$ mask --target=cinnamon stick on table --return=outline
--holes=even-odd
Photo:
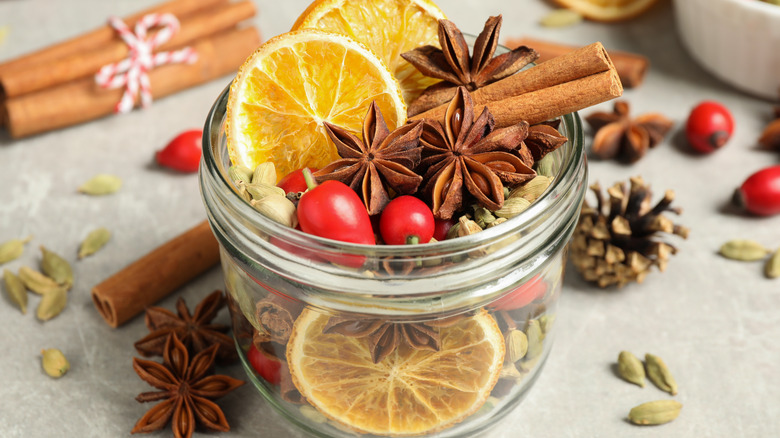
[[[555,117],[577,111],[622,95],[623,88],[614,66],[602,44],[597,42],[540,64],[488,85],[471,93],[475,114],[479,114],[486,106],[495,118],[496,127],[506,127],[524,120],[531,124],[537,124]],[[429,119],[443,120],[448,103],[412,117],[409,120]]]
[[[5,102],[6,112],[6,125],[12,137],[18,138],[80,123],[111,114],[124,91],[123,89],[101,89],[91,77],[10,99]],[[198,60],[192,64],[168,64],[153,69],[149,74],[152,95],[156,99],[220,77],[235,71],[256,48],[260,42],[259,32],[253,27],[232,30],[195,42],[192,46],[198,53]]]
[[[62,57],[43,64],[36,64],[0,73],[0,94],[4,94],[6,98],[11,98],[87,77],[92,77],[105,65],[120,61],[129,55],[130,49],[126,43],[116,36],[99,47]],[[246,0],[239,2],[222,4],[190,14],[180,19],[180,28],[171,39],[157,48],[158,51],[165,51],[190,44],[201,38],[234,28],[237,24],[255,15],[256,9],[252,1]],[[150,31],[150,38],[161,30]]]

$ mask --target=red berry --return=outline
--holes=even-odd
[[[720,103],[712,101],[704,101],[696,106],[689,115],[686,127],[686,134],[688,141],[692,148],[701,153],[711,153],[725,145],[732,135],[734,127],[734,120],[730,111]]]
[[[536,275],[527,282],[501,298],[490,306],[496,310],[515,310],[526,306],[535,300],[543,297],[547,290],[547,286],[540,275]]]
[[[277,186],[283,189],[287,194],[294,193],[300,193],[305,192],[308,188],[303,173],[303,169],[298,169],[284,176],[279,182]],[[311,172],[316,172],[318,168],[309,168]]]
[[[247,354],[247,358],[255,371],[264,379],[268,382],[274,385],[279,385],[281,378],[280,371],[281,365],[281,361],[277,358],[263,351],[257,349],[254,344],[251,344]]]
[[[457,220],[450,218],[452,219],[435,219],[435,228],[433,236],[437,241],[441,241],[446,240],[449,231],[456,222],[457,224]]]
[[[389,245],[402,245],[412,243],[428,243],[433,236],[435,227],[433,215],[430,208],[421,200],[412,196],[406,195],[394,199],[385,207],[381,214],[380,221],[380,231],[383,241]]]
[[[780,213],[780,165],[775,165],[761,170],[753,174],[744,181],[740,188],[736,190],[734,197],[735,202],[749,212],[756,215],[765,216],[775,215]]]
[[[156,153],[156,161],[162,166],[170,168],[181,172],[190,173],[197,172],[202,153],[201,140],[202,142],[202,130],[190,130],[182,133],[177,136],[167,144],[165,148]]]

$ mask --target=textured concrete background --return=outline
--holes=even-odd
[[[779,154],[758,150],[754,143],[769,118],[771,104],[736,92],[711,77],[689,59],[677,36],[671,4],[667,0],[637,20],[610,25],[587,22],[563,29],[545,29],[536,24],[552,7],[544,1],[440,0],[441,9],[466,32],[477,34],[488,15],[504,13],[503,37],[527,35],[576,44],[601,40],[607,47],[647,54],[653,65],[643,86],[625,93],[636,115],[657,110],[678,122],[669,138],[634,166],[590,160],[590,179],[606,186],[640,173],[660,195],[668,187],[677,191],[677,204],[686,210],[677,221],[693,229],[688,241],[673,242],[681,249],[666,273],[650,275],[644,284],[602,292],[583,283],[570,268],[560,308],[557,339],[547,366],[526,400],[489,437],[751,437],[780,435],[780,382],[776,372],[780,357],[780,281],[764,279],[761,264],[728,261],[715,255],[720,244],[731,238],[750,238],[774,247],[780,245],[779,218],[751,219],[723,210],[734,188],[753,171],[778,162]],[[34,234],[23,258],[4,267],[15,269],[38,264],[40,243],[67,256],[75,264],[76,284],[64,313],[43,325],[33,317],[37,298],[31,297],[31,310],[24,317],[4,298],[0,300],[0,437],[124,437],[148,407],[134,402],[134,396],[150,388],[132,372],[133,343],[147,333],[141,317],[116,330],[108,327],[94,309],[89,296],[90,288],[132,261],[205,218],[194,175],[176,175],[155,167],[152,154],[180,131],[201,126],[213,101],[231,78],[227,77],[154,103],[152,108],[14,142],[0,131],[0,241]],[[95,27],[112,14],[123,16],[148,6],[157,0],[4,0],[0,2],[0,27],[8,26],[8,35],[0,47],[1,61]],[[678,380],[683,411],[679,419],[665,426],[642,429],[626,423],[625,416],[633,405],[667,396],[652,386],[642,389],[619,380],[611,369],[619,351],[625,349],[640,355],[650,351],[664,358]],[[703,99],[719,99],[734,111],[737,133],[725,149],[711,156],[695,156],[685,151],[679,135],[690,108]],[[301,437],[248,385],[220,400],[235,437]],[[308,0],[256,0],[260,11],[256,21],[265,39],[288,30]],[[75,188],[95,173],[115,173],[124,179],[124,188],[114,196],[93,199],[76,193]],[[171,309],[179,295],[193,304],[222,284],[222,273],[215,269],[159,304]],[[71,360],[72,370],[61,381],[50,380],[39,368],[39,350],[51,347],[61,348]],[[96,256],[76,262],[77,245],[90,229],[105,225],[115,233],[111,243]],[[243,371],[237,365],[221,371],[241,378]]]

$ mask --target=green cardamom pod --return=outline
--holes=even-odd
[[[43,294],[36,311],[36,316],[42,321],[47,321],[59,315],[65,307],[67,302],[67,289],[60,287],[59,288]]]
[[[277,181],[277,175],[274,164],[271,162],[266,162],[257,166],[253,173],[251,183],[256,184],[261,184],[276,185]]]
[[[579,23],[583,20],[583,16],[579,13],[573,10],[561,8],[562,9],[555,9],[547,14],[540,20],[540,24],[545,27],[564,27],[573,25]]]
[[[508,220],[507,218],[499,217],[494,220],[494,221],[487,225],[487,228],[491,228],[501,224],[507,221]]]
[[[506,350],[509,360],[513,363],[523,358],[527,353],[529,344],[526,334],[519,330],[510,329],[505,338],[506,346]]]
[[[520,197],[532,202],[542,195],[547,189],[551,183],[552,180],[548,177],[542,175],[538,175],[521,186],[514,189],[510,192],[509,198],[513,198]]]
[[[14,260],[20,257],[23,253],[24,249],[24,245],[32,239],[32,236],[30,236],[25,239],[13,239],[6,242],[0,244],[0,265]]]
[[[476,207],[474,213],[474,219],[477,224],[483,229],[484,229],[497,219],[493,216],[489,210],[483,207]]]
[[[766,263],[765,268],[765,275],[769,278],[775,278],[780,277],[780,248],[773,253]]]
[[[529,320],[525,332],[528,344],[527,351],[525,358],[529,360],[534,359],[542,353],[543,349],[543,335],[540,324],[538,320]]]
[[[26,314],[28,298],[27,293],[27,289],[21,279],[6,268],[3,273],[3,276],[6,292],[12,302],[19,306],[22,313]]]
[[[279,195],[270,195],[258,200],[249,201],[251,205],[264,216],[280,224],[293,228],[297,225],[297,217],[295,204],[285,196]]]
[[[474,221],[465,216],[459,218],[457,233],[457,237],[462,237],[474,234],[482,231],[482,228]]]
[[[19,269],[19,277],[27,289],[31,291],[42,295],[60,288],[62,287],[57,282],[38,271],[25,266]]]
[[[554,166],[555,164],[553,155],[547,154],[543,159],[536,163],[536,170],[537,174],[545,176],[552,177],[554,173]]]
[[[64,258],[42,246],[40,246],[42,253],[41,267],[44,274],[59,284],[64,286],[69,289],[72,285],[74,280],[72,268],[70,264]]]
[[[672,421],[677,418],[682,408],[682,404],[674,400],[659,400],[641,404],[631,409],[628,415],[628,419],[633,423],[639,425],[661,425]]]
[[[233,165],[229,167],[228,172],[229,176],[233,182],[237,184],[240,180],[241,181],[248,184],[252,181],[253,174],[252,170],[242,165]]]
[[[618,372],[621,377],[627,381],[635,384],[641,387],[645,387],[645,378],[646,376],[644,366],[640,360],[633,354],[627,351],[620,351],[618,358]]]
[[[527,209],[531,205],[530,201],[524,198],[520,197],[508,198],[510,199],[506,199],[501,209],[492,212],[497,216],[509,219],[516,216]]]
[[[751,240],[736,239],[727,242],[720,247],[719,253],[723,256],[730,259],[742,261],[754,261],[762,259],[768,255],[770,251],[761,244]]]
[[[59,349],[54,348],[50,349],[45,349],[41,351],[42,359],[42,366],[46,374],[54,378],[60,378],[70,369],[70,365],[64,354]]]
[[[647,377],[661,390],[668,392],[672,395],[676,395],[678,389],[677,384],[663,360],[659,357],[648,353],[645,356],[645,364],[647,372]]]
[[[553,324],[555,320],[555,315],[545,314],[539,317],[540,326],[542,330],[542,332],[545,336],[549,333],[552,328]]]
[[[78,258],[82,259],[87,256],[94,254],[104,246],[111,239],[111,232],[105,228],[99,228],[89,233],[81,244],[78,254]]]
[[[121,188],[122,180],[118,176],[107,174],[98,174],[93,177],[81,185],[77,190],[88,195],[97,196],[112,194],[116,192]]]
[[[274,185],[267,184],[263,183],[254,183],[250,184],[246,184],[245,187],[247,191],[253,199],[258,200],[271,195],[276,195],[286,197],[286,192],[281,188]]]

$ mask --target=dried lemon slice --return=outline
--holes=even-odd
[[[440,351],[416,350],[403,344],[377,364],[372,361],[367,338],[354,338],[335,333],[322,333],[329,316],[306,308],[296,320],[287,348],[287,359],[294,384],[302,394],[315,408],[328,417],[358,432],[389,436],[405,436],[431,433],[451,426],[477,411],[485,402],[498,379],[505,353],[503,337],[493,317],[483,310],[448,327],[440,327],[441,345]]]
[[[608,22],[615,21],[620,21],[636,17],[649,9],[658,0],[554,0],[560,5],[576,11],[591,20]]]
[[[314,28],[346,35],[366,45],[383,60],[400,82],[406,102],[410,104],[425,88],[440,81],[424,76],[399,55],[423,45],[433,45],[439,48],[438,37],[438,20],[446,18],[437,5],[428,0],[319,0],[312,3],[297,20],[292,29]]]
[[[228,152],[233,163],[243,165],[251,169],[266,161],[274,162],[279,179],[297,169],[304,167],[322,167],[339,158],[335,147],[329,139],[323,125],[323,120],[340,126],[360,136],[364,117],[372,101],[376,101],[391,130],[406,123],[406,109],[398,83],[382,61],[366,47],[346,36],[312,29],[308,29],[280,35],[266,42],[245,61],[231,86],[227,107],[226,126]]]

